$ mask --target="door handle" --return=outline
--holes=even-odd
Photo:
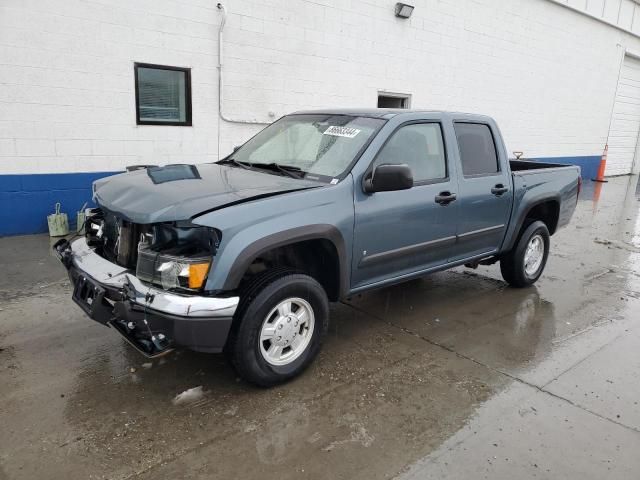
[[[505,193],[508,192],[509,188],[504,186],[503,184],[497,184],[491,189],[491,193],[496,196],[500,196]]]
[[[448,191],[443,191],[438,194],[435,198],[435,202],[441,205],[445,206],[452,202],[456,200],[457,196],[455,193],[452,193]]]

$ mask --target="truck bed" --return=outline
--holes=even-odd
[[[580,167],[572,165],[521,160],[509,160],[512,173],[514,192],[514,200],[511,220],[503,247],[504,251],[510,249],[516,239],[521,226],[528,211],[539,204],[551,201],[557,205],[557,223],[551,228],[552,232],[566,225],[569,221],[575,208],[580,188]]]
[[[515,160],[509,159],[510,167],[512,172],[531,170],[548,169],[552,168],[567,167],[571,165],[563,164],[551,163],[543,162],[539,162],[524,160]]]

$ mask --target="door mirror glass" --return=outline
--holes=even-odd
[[[365,181],[364,187],[365,193],[405,190],[413,187],[413,177],[411,169],[405,164],[381,164],[374,169],[371,177]]]

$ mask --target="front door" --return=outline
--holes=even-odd
[[[364,194],[360,186],[356,184],[354,238],[352,272],[352,289],[407,275],[446,263],[455,242],[458,208],[458,202],[454,201],[457,188],[455,177],[450,171],[444,145],[441,125],[436,122],[415,122],[401,125],[380,150],[373,162],[374,166],[382,164],[407,164],[413,172],[414,186],[409,190]],[[447,192],[453,195],[447,199]]]
[[[513,198],[509,173],[506,167],[507,159],[504,152],[499,152],[496,148],[495,135],[488,124],[477,123],[455,122],[454,127],[458,143],[460,162],[459,190],[458,199],[460,214],[456,245],[453,249],[451,262],[486,254],[490,255],[498,250],[504,237],[509,220]]]

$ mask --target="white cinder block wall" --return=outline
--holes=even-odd
[[[272,109],[278,115],[297,109],[344,105],[375,106],[378,90],[411,93],[412,107],[486,113],[498,119],[510,150],[522,150],[529,157],[551,157],[600,155],[605,145],[622,56],[626,48],[640,52],[640,40],[636,37],[546,0],[425,0],[413,2],[417,8],[409,21],[394,18],[392,1],[351,1],[345,10],[340,1],[312,2],[287,2],[287,8],[272,8],[273,2],[236,2],[228,4],[230,13],[225,31],[226,71],[226,109],[236,117],[268,119],[266,112]],[[223,135],[223,151],[227,151],[235,139],[235,133]]]
[[[409,0],[416,7],[409,21],[394,17],[394,0],[226,0],[227,19],[224,34],[224,111],[228,118],[268,122],[293,110],[328,107],[375,107],[379,90],[411,94],[411,107],[487,113],[498,120],[510,150],[523,150],[528,157],[600,156],[606,140],[624,50],[640,53],[640,6],[631,0]],[[1,0],[0,5],[0,175],[15,174],[0,187],[3,202],[17,201],[9,193],[25,189],[9,187],[27,175],[36,174],[120,171],[128,164],[213,161],[262,127],[220,121],[218,113],[218,31],[222,16],[214,0]],[[193,126],[137,126],[135,120],[134,61],[191,68]],[[611,23],[603,23],[559,4],[563,3]],[[625,173],[612,164],[612,173]]]
[[[142,162],[205,161],[217,158],[217,27],[220,17],[214,3],[201,0],[184,2],[161,0],[87,0],[1,0],[0,5],[0,136],[3,143],[0,172],[7,174],[109,171],[120,170],[128,164]],[[192,68],[193,127],[135,126],[134,65],[135,61]]]

